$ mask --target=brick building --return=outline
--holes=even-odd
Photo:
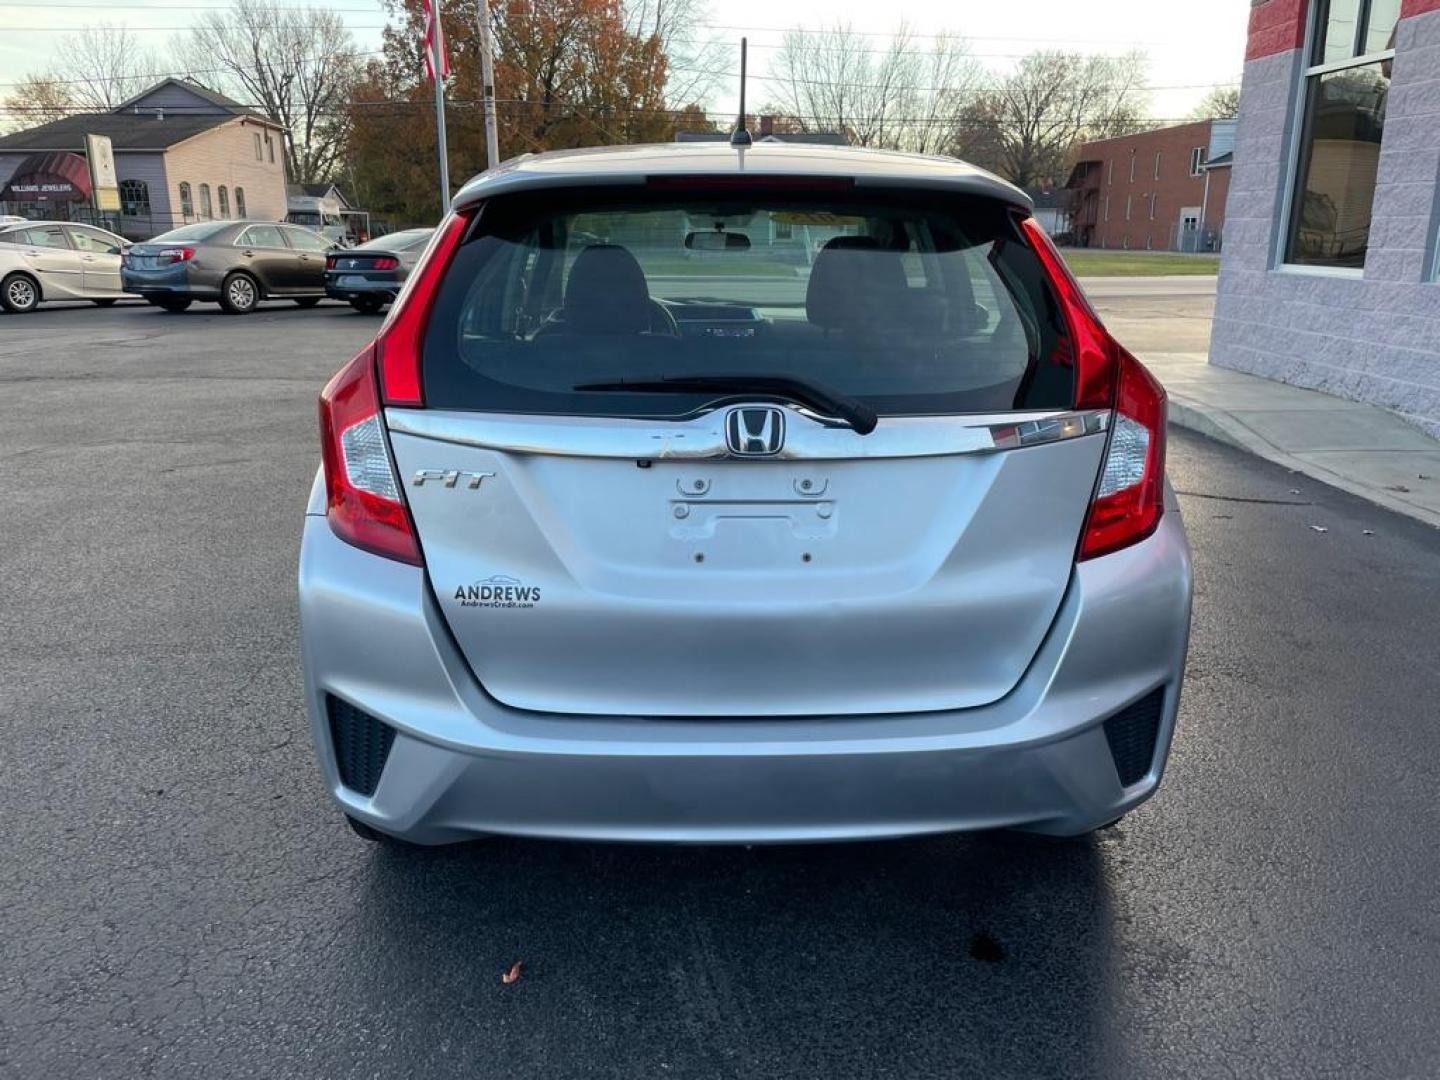
[[[1066,185],[1071,197],[1071,240],[1076,246],[1148,250],[1213,251],[1220,247],[1236,126],[1234,120],[1207,120],[1086,143],[1080,149]]]
[[[1440,0],[1253,0],[1227,225],[1211,351],[1212,363],[1388,407],[1440,437],[1440,108]]]
[[[84,153],[86,134],[108,135],[112,144],[121,201],[121,215],[100,222],[132,239],[144,239],[187,222],[210,219],[243,218],[283,220],[287,212],[283,127],[230,99],[179,79],[167,79],[110,112],[74,115],[0,137],[0,211],[35,219],[95,220]],[[51,177],[59,172],[67,178],[61,185],[26,182],[30,176]]]

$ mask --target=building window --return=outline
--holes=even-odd
[[[246,209],[244,189],[237,186],[235,190],[236,213],[239,218],[243,219],[247,217]]]
[[[1366,258],[1381,144],[1386,116],[1398,7],[1394,0],[1319,0],[1304,89],[1304,122],[1291,202],[1285,261],[1292,264],[1362,269]]]
[[[191,185],[187,182],[180,182],[179,187],[179,195],[182,218],[187,222],[194,219],[194,210]]]
[[[1125,219],[1127,222],[1131,220],[1132,214],[1132,197],[1127,194],[1125,209]]]
[[[1156,194],[1151,192],[1149,199],[1149,219],[1154,220],[1156,216]]]
[[[266,133],[264,140],[268,156],[269,163],[275,163],[275,158],[274,144],[270,135]]]
[[[263,160],[262,151],[261,136],[259,132],[252,133],[255,158],[258,162]]]
[[[1154,164],[1154,171],[1153,178],[1156,180],[1160,180],[1161,172],[1162,153],[1157,151],[1155,155]]]
[[[201,218],[208,220],[213,219],[213,210],[211,198],[211,193],[209,185],[202,183],[199,188],[200,206]]]
[[[122,214],[129,216],[149,216],[151,212],[150,202],[148,192],[148,186],[144,181],[133,179],[127,179],[120,182],[119,187]]]
[[[1131,152],[1129,166],[1129,182],[1133,183],[1135,180],[1136,151],[1132,150]]]
[[[1190,176],[1196,177],[1201,176],[1206,159],[1206,147],[1197,147],[1192,149],[1190,161]]]
[[[1106,181],[1107,185],[1113,185],[1113,178],[1114,162],[1112,158],[1107,164],[1107,179]]]
[[[230,215],[229,196],[228,190],[225,185],[221,185],[217,191],[220,215],[221,219],[229,219]]]
[[[1107,223],[1110,219],[1110,198],[1107,194],[1104,199],[1104,219]]]

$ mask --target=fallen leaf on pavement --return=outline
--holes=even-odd
[[[1362,530],[1362,534],[1366,536],[1371,536],[1375,535],[1374,531],[1366,529],[1367,530]]]
[[[1393,485],[1389,485],[1387,489],[1402,493],[1407,493],[1411,490],[1408,486],[1401,484],[1397,484]]]
[[[522,961],[516,961],[508,971],[501,976],[502,985],[510,985],[516,982],[520,978],[522,967]]]
[[[1318,533],[1328,533],[1328,527],[1312,524],[1307,527]]]

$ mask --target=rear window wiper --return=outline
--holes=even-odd
[[[644,380],[621,379],[580,384],[572,388],[577,391],[653,393],[697,393],[716,392],[740,394],[758,394],[781,398],[844,421],[858,434],[867,435],[875,429],[878,418],[874,410],[856,398],[826,388],[809,380],[791,376],[735,374],[714,374],[666,377]]]

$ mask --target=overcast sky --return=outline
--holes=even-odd
[[[1158,119],[1181,119],[1212,84],[1237,81],[1242,65],[1250,0],[1212,0],[1202,5],[1179,5],[1159,0],[981,0],[898,0],[880,4],[865,0],[714,0],[703,32],[734,39],[747,34],[751,44],[751,73],[762,76],[785,27],[815,28],[846,19],[858,30],[888,35],[902,19],[920,36],[947,29],[969,39],[976,55],[989,67],[1002,70],[1019,54],[1038,48],[1062,48],[1093,52],[1120,52],[1132,47],[1144,49],[1151,59],[1152,115]],[[32,0],[24,3],[0,2],[0,97],[19,77],[50,66],[55,46],[68,30],[103,20],[130,26],[164,58],[167,41],[207,7],[226,7],[222,0]],[[341,13],[363,49],[378,49],[384,16],[379,0],[312,0]],[[734,108],[734,94],[726,89],[707,104],[721,112]],[[750,99],[759,104],[767,96],[763,79],[752,84]]]

